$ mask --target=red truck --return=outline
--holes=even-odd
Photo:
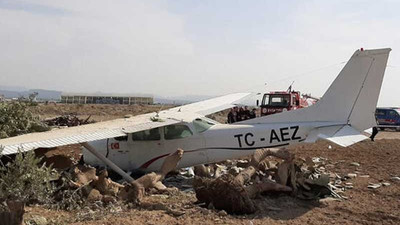
[[[277,91],[271,92],[264,94],[260,107],[261,109],[261,116],[271,115],[272,114],[281,112],[291,110],[307,107],[315,103],[319,99],[309,96],[311,95],[301,95],[299,91],[292,91],[290,87],[287,91]]]

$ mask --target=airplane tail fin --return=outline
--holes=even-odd
[[[324,136],[328,139],[337,140],[339,145],[341,143],[340,138],[334,138],[354,135],[363,131],[376,125],[375,116],[375,111],[390,50],[392,49],[386,48],[387,49],[363,50],[357,50],[350,59],[320,100],[315,104],[307,108],[281,113],[242,122],[246,124],[265,123],[294,122],[325,122],[331,122],[332,126],[340,124],[342,125],[336,129],[330,128],[327,130],[336,130],[328,135],[324,132],[312,131],[311,133],[315,132],[319,133],[320,138]]]

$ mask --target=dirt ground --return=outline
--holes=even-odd
[[[202,208],[195,204],[196,199],[193,191],[180,191],[171,195],[148,195],[140,206],[116,206],[106,212],[101,209],[84,209],[77,211],[63,211],[49,210],[41,206],[28,207],[25,218],[29,219],[36,216],[46,217],[47,221],[56,224],[91,224],[95,225],[106,224],[124,224],[128,225],[143,224],[273,224],[400,224],[400,181],[391,180],[392,177],[400,176],[400,132],[385,131],[378,134],[375,142],[367,140],[349,147],[343,148],[328,142],[323,141],[312,144],[303,144],[289,148],[298,157],[318,157],[326,158],[329,163],[325,166],[342,177],[349,173],[356,173],[358,177],[344,181],[352,183],[353,189],[346,190],[343,194],[348,199],[339,201],[327,199],[320,201],[301,200],[287,195],[282,194],[263,196],[256,200],[259,209],[256,213],[249,215],[228,215],[223,211]],[[119,106],[111,110],[109,106],[72,106],[55,107],[53,111],[42,108],[36,109],[42,116],[55,115],[68,112],[65,107],[69,107],[82,115],[92,114],[104,119],[114,118],[127,114],[136,114],[150,111],[159,106],[147,107]],[[373,189],[368,188],[369,183],[388,183],[391,185]],[[67,147],[69,153],[78,147]],[[85,111],[81,112],[79,107],[83,107]],[[361,166],[350,165],[355,162]]]
[[[85,119],[89,116],[97,122],[104,121],[112,119],[120,118],[126,115],[136,115],[148,113],[162,110],[167,109],[173,107],[168,105],[118,105],[96,104],[87,105],[85,104],[73,104],[49,103],[48,105],[40,104],[36,106],[31,107],[31,111],[35,114],[39,116],[42,120],[62,115],[66,115],[71,114],[79,116],[81,118]]]

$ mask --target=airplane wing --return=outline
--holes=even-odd
[[[5,155],[14,154],[20,151],[28,151],[40,148],[50,148],[72,144],[76,144],[127,135],[127,134],[178,123],[185,121],[190,122],[195,119],[211,113],[220,111],[233,106],[235,102],[249,95],[242,92],[241,94],[233,94],[224,96],[174,108],[156,113],[145,114],[128,118],[124,118],[80,126],[53,130],[45,132],[28,134],[4,139],[0,139],[0,145],[4,148],[1,154]]]
[[[179,123],[179,120],[171,119],[160,119],[158,120],[154,119],[155,113],[152,113],[128,118],[124,118],[108,121],[74,127],[55,129],[45,132],[27,134],[4,139],[0,139],[0,145],[4,148],[1,154],[7,155],[16,153],[19,151],[27,151],[39,148],[49,148],[66,145],[87,142],[109,138],[124,136],[128,133],[131,133],[154,128]]]
[[[222,96],[194,103],[186,105],[180,107],[176,107],[168,110],[166,111],[173,112],[178,112],[193,113],[205,116],[213,113],[221,111],[226,109],[231,108],[238,104],[242,101],[254,94],[255,93],[236,93],[232,94]]]

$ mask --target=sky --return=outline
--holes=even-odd
[[[294,89],[321,97],[354,51],[360,48],[392,48],[378,105],[383,106],[400,106],[400,99],[396,90],[400,82],[400,13],[400,1],[391,0],[371,1],[358,0],[348,1],[297,1],[293,0],[265,1],[204,0],[200,1],[178,0],[115,0],[111,1],[101,0],[0,0],[0,85],[57,90],[71,92],[140,93],[167,97],[197,95],[215,96],[236,92],[285,90],[294,81]]]

